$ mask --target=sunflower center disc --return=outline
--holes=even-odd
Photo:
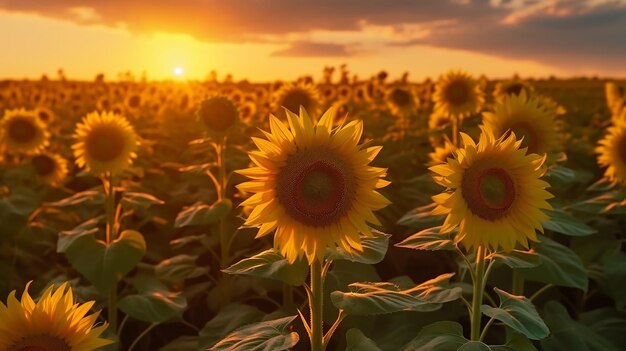
[[[352,200],[349,195],[354,192],[354,182],[348,169],[337,160],[322,154],[308,150],[299,152],[288,159],[287,163],[280,171],[277,177],[277,195],[287,214],[294,219],[303,224],[314,227],[325,226],[337,222],[348,210]]]
[[[12,139],[17,141],[21,143],[25,143],[30,141],[36,137],[37,131],[35,126],[30,121],[23,119],[17,119],[12,121],[9,127],[8,133]]]
[[[299,90],[294,90],[287,93],[282,102],[282,106],[294,113],[298,113],[300,106],[303,106],[306,110],[310,109],[311,100],[307,93],[303,91]]]
[[[33,157],[31,163],[34,168],[36,173],[41,176],[45,176],[51,174],[55,169],[55,162],[50,157],[43,155],[38,155]]]
[[[458,106],[462,105],[466,103],[469,97],[469,91],[468,87],[465,82],[461,81],[452,81],[447,87],[445,93],[446,99],[453,105]]]
[[[69,345],[63,340],[49,335],[38,335],[36,336],[28,337],[23,339],[19,341],[15,344],[13,346],[9,347],[7,351],[70,351],[71,349]]]
[[[516,192],[514,182],[508,172],[501,168],[485,168],[476,170],[471,168],[467,170],[462,182],[462,194],[470,210],[477,216],[483,219],[493,221],[500,219],[506,215],[516,199]]]
[[[134,108],[140,107],[139,106],[141,101],[139,96],[135,95],[133,95],[129,100],[129,107]]]
[[[537,153],[537,140],[536,133],[533,127],[529,123],[525,122],[518,122],[511,125],[509,129],[513,132],[518,140],[523,138],[521,147],[528,147],[528,153]]]
[[[125,146],[125,141],[121,129],[110,127],[99,127],[101,128],[96,128],[90,132],[87,138],[86,143],[87,154],[96,161],[105,162],[112,161],[121,154]]]
[[[391,97],[395,105],[400,106],[407,106],[411,104],[410,94],[406,91],[402,89],[395,89],[392,93]]]
[[[221,99],[217,98],[217,99],[208,100],[202,104],[199,113],[201,119],[208,129],[215,131],[222,132],[226,130],[234,124],[237,118],[237,110],[233,103],[225,99]]]

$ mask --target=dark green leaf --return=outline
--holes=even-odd
[[[423,328],[415,338],[402,348],[402,351],[448,351],[457,350],[462,346],[468,342],[468,340],[464,338],[462,326],[459,323],[450,321],[441,321],[429,325]]]
[[[211,205],[197,203],[186,208],[178,214],[174,225],[176,228],[188,226],[205,225],[215,223],[226,217],[232,211],[232,202],[228,199],[223,199]]]
[[[346,338],[347,344],[346,351],[382,351],[376,344],[374,341],[368,338],[358,329],[354,328],[348,330],[346,334]]]
[[[187,302],[184,296],[179,293],[172,292],[166,287],[154,279],[147,279],[135,285],[139,289],[139,294],[128,295],[122,298],[118,303],[119,308],[126,314],[135,319],[147,322],[158,323],[162,323],[176,317],[180,317],[187,307]]]
[[[376,264],[382,261],[384,258],[388,248],[389,239],[390,235],[372,229],[373,237],[369,237],[361,235],[361,243],[363,247],[363,251],[361,252],[356,251],[348,252],[339,247],[334,251],[329,251],[328,258],[334,260],[347,260],[349,261],[367,264]]]
[[[487,345],[479,341],[470,341],[458,348],[458,351],[491,351],[492,349]]]
[[[549,220],[542,223],[543,227],[552,231],[571,236],[584,236],[591,235],[597,232],[594,228],[590,227],[580,220],[560,210],[543,210],[550,218]]]
[[[233,332],[208,350],[215,351],[281,351],[290,349],[298,343],[299,337],[297,333],[289,331],[289,326],[297,316],[292,316],[275,320],[262,322],[248,325]]]
[[[300,286],[305,282],[308,272],[308,264],[302,259],[298,260],[292,264],[289,264],[288,260],[284,257],[275,249],[269,249],[254,256],[242,260],[223,270],[223,272],[231,274],[241,274],[278,280],[293,286]]]
[[[496,308],[486,305],[481,306],[482,313],[499,321],[510,327],[516,331],[523,334],[527,337],[534,340],[540,340],[548,336],[550,331],[537,312],[532,302],[525,297],[513,295],[497,288],[494,288],[500,299],[500,306]]]
[[[399,243],[395,244],[395,246],[400,247],[418,250],[427,250],[431,251],[436,250],[454,250],[455,248],[454,243],[448,234],[444,234],[440,233],[441,226],[437,226],[431,228],[425,229],[408,237]]]
[[[504,252],[496,253],[491,256],[495,261],[501,262],[512,268],[530,268],[538,266],[540,263],[540,256],[531,250],[530,251],[514,250],[510,252]]]
[[[162,261],[155,268],[155,272],[158,278],[167,281],[178,281],[198,277],[208,273],[208,268],[198,266],[196,262],[197,257],[184,254],[181,254]]]
[[[218,342],[231,332],[240,327],[261,320],[265,314],[254,306],[235,303],[224,306],[215,317],[206,323],[199,333],[199,348],[204,350]]]

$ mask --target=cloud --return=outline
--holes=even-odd
[[[346,57],[353,56],[355,53],[354,49],[347,45],[328,43],[309,42],[303,41],[291,42],[287,48],[276,51],[271,54],[272,56],[293,57]]]
[[[623,62],[626,52],[623,36],[626,31],[626,0],[450,0],[446,1],[388,0],[319,0],[315,1],[295,0],[106,0],[59,0],[51,1],[29,0],[0,0],[0,8],[15,11],[31,12],[81,23],[96,23],[114,26],[122,25],[134,32],[141,33],[164,32],[189,34],[200,40],[211,42],[268,42],[289,45],[284,49],[274,52],[272,56],[336,56],[355,55],[354,46],[345,43],[359,37],[359,50],[381,49],[380,43],[367,38],[372,28],[378,28],[376,40],[384,40],[383,45],[424,45],[483,53],[508,58],[525,59],[582,72],[611,69],[625,72]],[[320,38],[312,35],[321,31],[338,34]],[[351,32],[349,39],[341,38]]]

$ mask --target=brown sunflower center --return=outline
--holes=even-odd
[[[46,122],[48,122],[51,118],[50,119],[50,114],[46,111],[42,110],[38,112],[38,117],[41,121]]]
[[[618,147],[617,151],[621,161],[625,164],[626,164],[626,135],[622,135],[618,143]]]
[[[282,106],[286,108],[291,112],[298,113],[300,106],[304,106],[305,110],[309,110],[312,101],[308,93],[304,91],[300,90],[293,90],[286,94],[282,102]]]
[[[346,214],[352,205],[355,191],[355,181],[352,170],[346,162],[329,150],[304,150],[290,156],[287,160],[286,164],[279,172],[277,179],[277,197],[288,215],[299,222],[308,226],[319,227],[335,223]]]
[[[513,132],[518,140],[523,138],[522,147],[528,147],[528,153],[538,153],[538,142],[537,133],[535,129],[530,123],[522,121],[511,124],[511,125],[508,129]]]
[[[140,107],[139,106],[141,102],[141,98],[137,95],[132,95],[134,96],[131,96],[128,102],[129,107],[134,108]]]
[[[462,195],[472,213],[480,218],[491,221],[495,221],[507,215],[517,197],[516,187],[513,179],[507,171],[501,168],[491,167],[480,167],[480,165],[475,165],[467,170],[462,181]]]
[[[201,120],[209,130],[220,132],[224,132],[234,124],[238,117],[238,112],[234,103],[225,98],[211,98],[203,102],[198,113]]]
[[[32,158],[31,163],[36,173],[40,176],[45,176],[49,175],[53,173],[56,167],[55,161],[50,157],[46,155],[37,155]]]
[[[458,80],[454,80],[448,84],[445,90],[445,95],[446,99],[449,103],[453,105],[458,106],[465,104],[469,98],[470,92],[468,85],[464,81]]]
[[[411,98],[410,93],[403,89],[394,89],[391,95],[391,98],[394,104],[401,107],[408,106],[411,104]]]
[[[122,131],[118,128],[111,126],[100,126],[92,130],[87,137],[85,144],[86,144],[86,149],[89,156],[97,161],[104,162],[112,161],[121,154],[125,146],[125,139]]]
[[[25,143],[29,142],[34,139],[37,135],[37,128],[32,122],[27,119],[23,118],[17,118],[11,122],[8,129],[8,133],[11,139],[21,143]]]
[[[505,88],[505,93],[508,95],[519,95],[525,88],[522,84],[518,83],[512,83]]]
[[[58,337],[53,336],[49,335],[38,335],[34,336],[30,336],[22,339],[7,349],[7,351],[71,351],[71,347],[67,343],[66,341]]]

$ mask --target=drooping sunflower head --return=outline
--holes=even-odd
[[[528,82],[518,79],[512,79],[514,80],[502,81],[498,82],[495,87],[493,94],[496,101],[499,101],[510,95],[519,95],[523,92],[528,96],[534,92],[534,88]]]
[[[533,96],[529,97],[523,92],[519,95],[510,95],[504,98],[502,102],[495,104],[493,112],[483,112],[483,123],[498,137],[510,132],[514,133],[518,138],[522,139],[522,147],[527,147],[529,153],[544,154],[551,154],[557,151],[561,145],[560,133],[558,131],[558,126],[555,115],[540,105],[540,100]]]
[[[233,126],[239,122],[240,114],[236,104],[229,98],[225,96],[212,96],[202,101],[196,113],[198,120],[204,125],[205,129],[209,134],[216,135],[224,135],[228,133]]]
[[[136,152],[139,142],[133,128],[125,118],[120,115],[108,112],[92,112],[85,116],[82,121],[77,125],[75,137],[76,141],[72,146],[77,165],[96,175],[101,175],[105,173],[117,174],[128,168],[136,156]]]
[[[28,154],[33,154],[45,148],[49,142],[49,134],[44,123],[38,119],[37,115],[32,111],[27,111],[23,109],[17,110],[7,110],[0,122],[0,142],[4,147],[7,152],[12,152]]]
[[[296,84],[289,83],[284,85],[275,93],[273,110],[276,112],[274,113],[284,121],[287,117],[284,109],[296,113],[300,110],[301,106],[312,115],[317,116],[320,106],[320,94],[315,86],[311,84],[298,83]]]
[[[6,305],[0,301],[0,350],[7,351],[89,351],[96,350],[113,343],[113,341],[101,338],[101,334],[107,329],[107,323],[94,327],[100,313],[87,314],[94,304],[94,300],[80,305],[74,301],[72,290],[65,283],[55,290],[52,286],[45,290],[37,303],[29,295],[27,285],[20,301],[16,297],[14,291],[10,294]]]
[[[43,152],[31,157],[30,163],[37,177],[44,182],[53,186],[59,185],[65,178],[68,172],[68,161],[60,155],[47,152]]]
[[[385,99],[392,113],[400,115],[405,115],[414,113],[417,108],[419,104],[419,100],[413,89],[407,86],[393,86],[388,88],[385,95]]]
[[[540,179],[544,171],[542,165],[546,158],[535,154],[528,154],[514,134],[503,136],[497,139],[488,128],[483,128],[483,132],[477,145],[467,134],[461,134],[464,146],[456,150],[454,158],[449,158],[446,163],[430,167],[436,175],[433,180],[449,189],[433,198],[437,205],[432,214],[447,214],[441,232],[450,232],[458,227],[458,232],[455,239],[469,249],[480,246],[497,250],[501,248],[509,252],[518,244],[528,247],[528,240],[537,241],[535,230],[542,230],[542,223],[549,218],[542,210],[551,208],[546,200],[553,197],[546,189],[550,184]]]
[[[435,109],[440,110],[444,113],[451,116],[456,116],[461,118],[478,112],[482,107],[485,100],[483,88],[471,75],[462,71],[452,71],[440,77],[433,95],[433,100],[435,104]]]
[[[275,231],[274,244],[291,263],[304,254],[310,263],[323,258],[325,249],[340,247],[349,252],[362,249],[359,233],[371,235],[367,222],[380,225],[373,212],[386,206],[389,202],[376,189],[386,186],[388,182],[382,179],[386,174],[386,169],[369,166],[382,147],[365,147],[359,144],[363,129],[362,121],[355,121],[333,128],[336,111],[332,107],[320,119],[318,123],[314,123],[305,110],[301,108],[299,116],[287,111],[288,126],[275,117],[270,115],[270,132],[265,133],[266,139],[252,138],[258,149],[248,154],[255,166],[238,172],[252,179],[237,186],[241,191],[255,193],[241,204],[253,208],[245,224],[260,226],[257,238]]]
[[[608,128],[605,137],[598,142],[598,145],[595,150],[598,155],[597,162],[602,167],[606,167],[604,175],[611,181],[617,183],[626,184],[626,121],[622,120],[616,122],[614,125]]]

